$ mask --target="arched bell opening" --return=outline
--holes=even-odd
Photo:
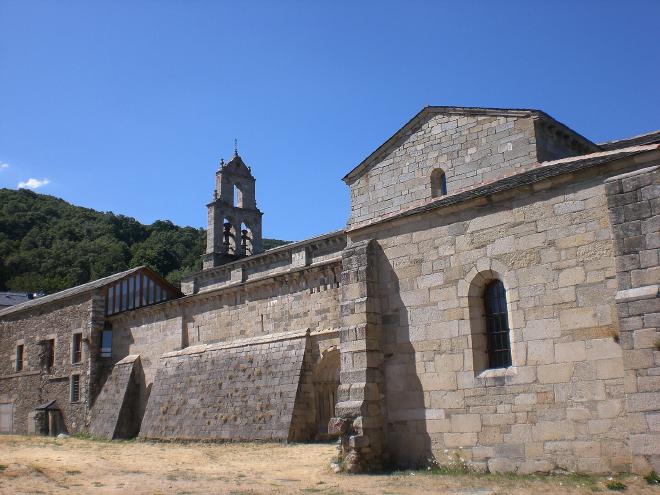
[[[254,254],[253,245],[253,235],[252,230],[245,222],[241,222],[241,242],[240,251],[243,255],[248,256]]]
[[[223,252],[225,253],[234,255],[237,254],[236,231],[231,219],[225,218],[223,222]]]
[[[314,374],[314,388],[317,432],[316,436],[317,440],[325,440],[329,439],[328,432],[328,424],[330,420],[334,416],[337,399],[337,391],[339,384],[340,360],[340,353],[338,349],[333,348],[324,352],[316,367]]]

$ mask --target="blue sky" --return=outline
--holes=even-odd
[[[239,139],[239,152],[257,177],[257,199],[264,216],[264,236],[295,240],[343,227],[349,210],[347,186],[340,179],[426,104],[539,108],[591,139],[603,141],[660,129],[660,3],[656,1],[453,1],[232,1],[164,0],[60,1],[0,0],[0,187],[16,188],[20,182],[48,180],[36,190],[61,197],[75,204],[132,216],[146,223],[165,218],[182,225],[204,226],[218,160],[231,157],[234,137]]]

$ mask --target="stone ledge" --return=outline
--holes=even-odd
[[[636,288],[618,291],[615,297],[615,301],[618,303],[625,303],[656,298],[660,296],[660,285],[650,285]]]
[[[649,173],[660,170],[660,166],[653,166],[644,168],[630,172],[608,178],[603,182],[608,183],[615,182],[619,180]]]
[[[293,340],[303,338],[309,335],[310,331],[308,328],[301,331],[284,332],[276,334],[271,334],[226,342],[193,346],[177,351],[169,352],[162,355],[160,359],[204,353],[207,351],[212,351],[251,346],[251,345],[272,343],[287,340]]]
[[[130,364],[134,362],[138,359],[140,358],[140,354],[135,354],[133,355],[129,355],[125,357],[116,363],[115,366],[121,365]]]
[[[24,377],[28,376],[32,376],[41,374],[41,372],[39,371],[28,371],[24,372],[20,372],[8,375],[2,376],[0,376],[0,380],[1,380]]]

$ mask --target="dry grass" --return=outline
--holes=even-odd
[[[606,486],[607,478],[594,479],[582,476],[509,476],[467,474],[444,471],[440,474],[426,471],[396,473],[377,475],[336,475],[330,470],[329,464],[336,447],[327,444],[289,445],[248,443],[244,444],[192,444],[133,442],[107,442],[84,439],[54,439],[0,435],[0,494],[87,494],[209,494],[315,493],[327,495],[357,494],[517,494],[545,493],[552,494],[590,494],[596,492],[608,493]],[[628,493],[657,495],[658,491],[641,478],[629,476],[624,479]]]

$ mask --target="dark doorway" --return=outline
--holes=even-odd
[[[316,414],[317,434],[316,436],[318,440],[328,440],[328,425],[329,421],[334,415],[337,398],[337,391],[339,384],[340,358],[340,353],[338,349],[331,349],[324,353],[318,363],[314,375],[314,383]]]

